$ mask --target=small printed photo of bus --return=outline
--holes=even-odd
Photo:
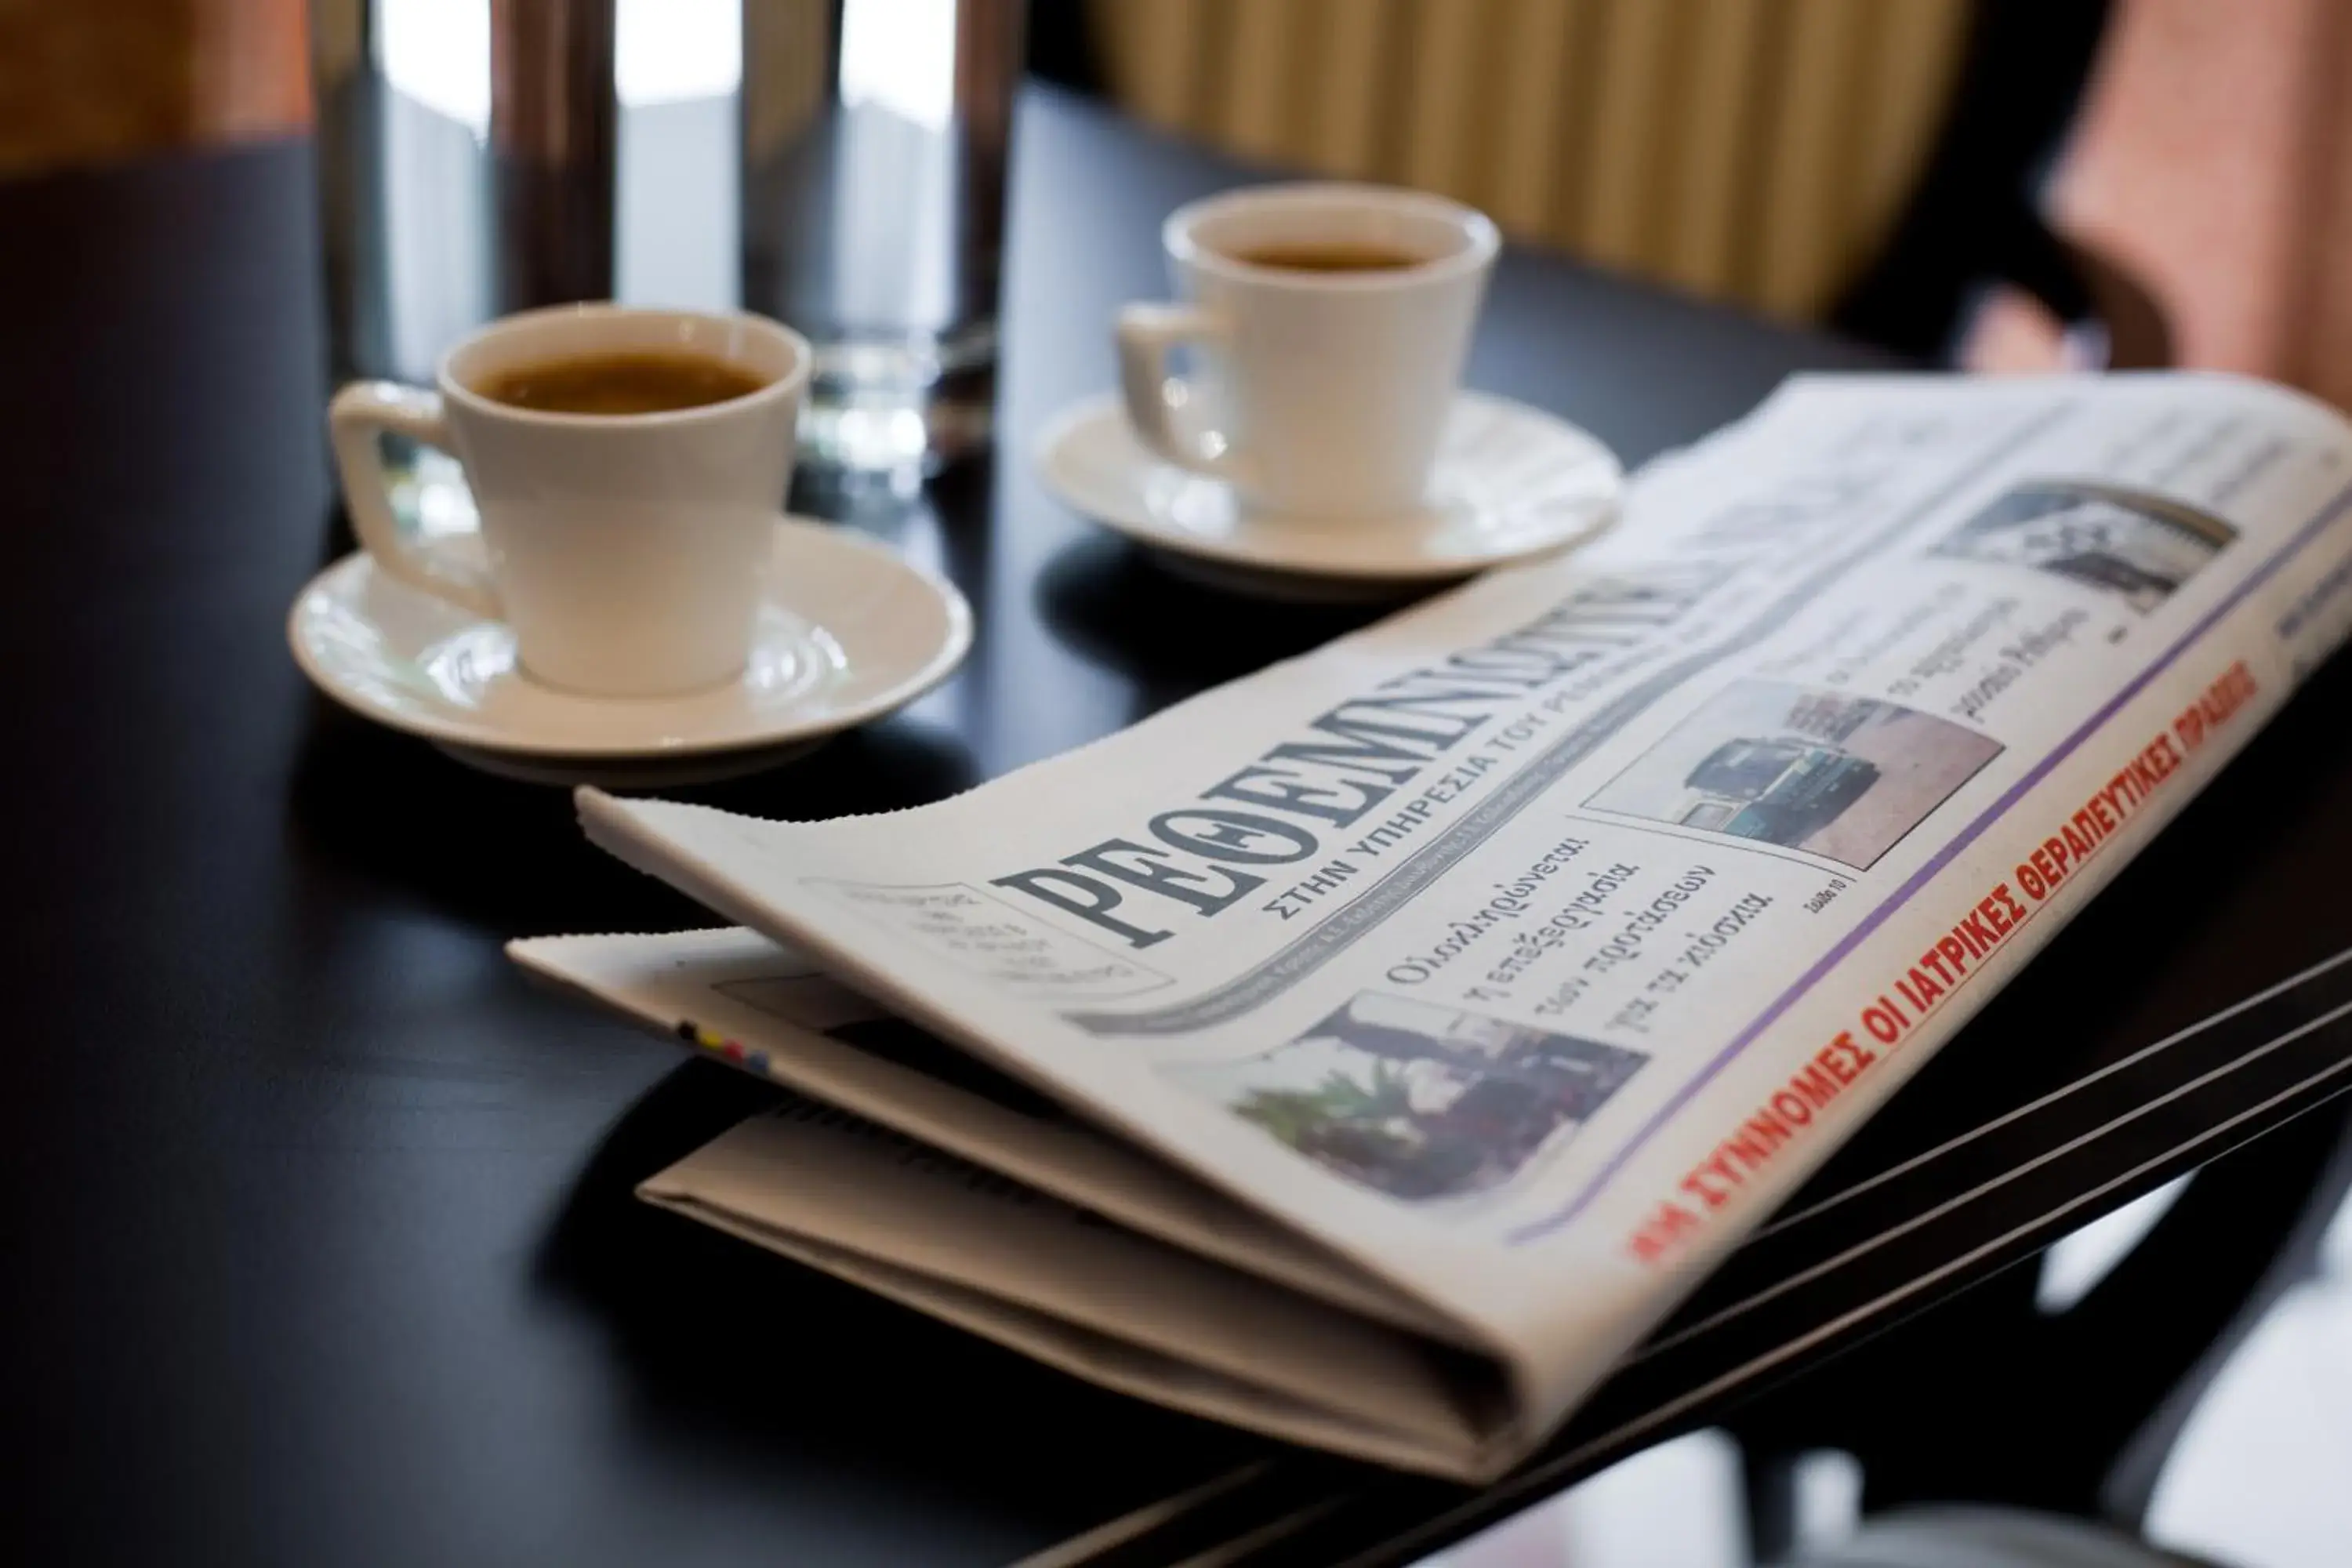
[[[2217,517],[2169,499],[2099,484],[2052,480],[2022,485],[2009,490],[1938,542],[1931,552],[1944,557],[2032,569],[2119,598],[2142,616],[2158,606],[2237,537],[2237,530]]]
[[[2002,750],[1999,742],[1969,728],[1898,704],[1772,681],[1741,679],[1709,700],[1586,802],[1591,808],[1801,850],[1862,869],[1872,865]]]

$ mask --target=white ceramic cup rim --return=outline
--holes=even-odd
[[[1375,293],[1418,288],[1486,268],[1500,251],[1500,235],[1490,218],[1473,207],[1426,193],[1355,182],[1290,182],[1244,188],[1189,203],[1171,213],[1162,226],[1163,247],[1173,260],[1250,286],[1317,292]],[[1447,230],[1453,242],[1448,249],[1409,266],[1357,271],[1312,271],[1257,265],[1227,253],[1210,242],[1202,232],[1223,222],[1241,221],[1263,214],[1308,215],[1319,210],[1356,217],[1395,217]]]
[[[812,373],[814,354],[807,339],[782,323],[748,312],[723,313],[584,302],[552,306],[512,313],[489,322],[445,352],[436,368],[436,384],[443,397],[479,417],[540,426],[582,430],[677,427],[734,417],[750,409],[798,395]],[[589,328],[613,321],[680,329],[678,349],[723,358],[769,378],[760,388],[740,395],[688,408],[624,415],[564,412],[525,408],[491,400],[469,385],[461,365],[498,345],[518,337],[542,337],[551,352],[561,353],[567,328]],[[692,342],[689,334],[708,334],[715,329],[758,342],[768,351],[764,363],[748,363],[741,355],[719,353],[710,344]]]

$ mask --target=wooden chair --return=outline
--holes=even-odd
[[[2037,210],[2038,181],[2070,124],[2108,16],[2099,0],[1089,0],[1081,13],[1097,83],[1147,121],[1271,165],[1433,188],[1486,208],[1515,237],[1786,318],[1821,321],[1916,354],[1952,356],[1982,290],[2003,282],[2034,300],[2063,329],[2074,363],[2143,365],[2168,363],[2169,340],[2151,297],[2120,268],[2053,235]],[[1042,47],[1066,61],[1072,5],[1044,0]]]
[[[1430,188],[1486,208],[1514,237],[1557,246],[1621,268],[1791,317],[1815,317],[1892,227],[1929,150],[1964,49],[1966,0],[1095,0],[1089,16],[1110,93],[1148,121],[1276,164]]]

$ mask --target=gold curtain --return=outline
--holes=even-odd
[[[1884,237],[1931,146],[1963,47],[1969,0],[1092,0],[1091,19],[1113,95],[1148,122],[1270,163],[1436,190],[1486,208],[1508,232],[1614,267],[1795,319],[1817,316]]]

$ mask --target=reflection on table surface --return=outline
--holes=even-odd
[[[2158,1546],[2209,1556],[2237,1568],[2340,1568],[2352,1533],[2352,1200],[2333,1219],[2315,1276],[2292,1288],[2233,1353],[2198,1405],[2162,1471],[2145,1531]],[[1752,1568],[1738,1447],[1718,1429],[1688,1434],[1625,1459],[1545,1503],[1424,1561],[1420,1568]],[[2063,1310],[2125,1256],[2178,1194],[2185,1178],[2116,1211],[2061,1241],[2042,1258],[2038,1298],[2046,1308]],[[1808,1457],[1799,1474],[1799,1540],[1806,1547],[1824,1546],[1845,1536],[1855,1524],[1862,1479],[1850,1456],[1825,1450]]]

